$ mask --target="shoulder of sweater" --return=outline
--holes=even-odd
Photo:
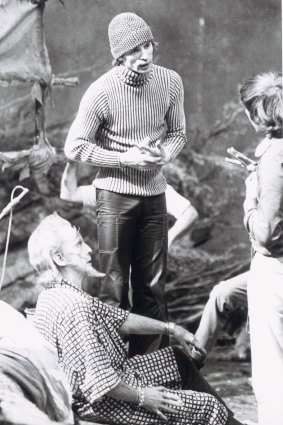
[[[153,72],[158,75],[162,75],[166,76],[172,81],[181,83],[182,81],[182,80],[179,74],[175,71],[159,65],[154,64],[153,67]]]
[[[103,74],[89,85],[88,89],[86,90],[85,94],[95,94],[100,93],[100,94],[106,91],[109,81],[115,79],[115,75],[114,70],[113,68]]]
[[[104,90],[108,88],[110,82],[111,88],[114,81],[117,81],[117,77],[115,69],[115,66],[108,71],[102,75],[96,80],[92,83],[90,87],[94,87],[95,89],[99,88]]]

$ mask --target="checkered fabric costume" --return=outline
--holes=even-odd
[[[177,390],[185,405],[176,409],[176,414],[168,414],[171,424],[219,425],[226,424],[228,414],[226,409],[212,395],[190,391],[181,391],[181,379],[172,347],[168,348],[143,356],[136,356],[128,361],[125,345],[117,332],[128,316],[128,312],[108,306],[67,282],[63,281],[59,283],[53,282],[39,296],[36,310],[35,323],[42,335],[57,348],[60,363],[64,370],[72,387],[74,408],[78,415],[85,420],[93,420],[118,424],[165,424],[158,416],[133,403],[117,400],[106,396],[107,392],[114,388],[122,381],[134,387],[158,386],[162,385],[173,391]]]

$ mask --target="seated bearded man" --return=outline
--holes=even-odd
[[[160,424],[167,420],[173,424],[206,424],[211,425],[240,424],[228,411],[223,401],[217,396],[192,363],[190,359],[181,349],[169,347],[152,353],[128,359],[126,348],[119,334],[171,334],[187,354],[192,345],[197,350],[203,351],[194,336],[180,326],[132,314],[121,309],[112,307],[89,295],[81,289],[83,281],[86,277],[100,275],[91,265],[91,249],[84,242],[80,233],[65,220],[54,213],[43,220],[30,237],[28,244],[30,261],[34,268],[41,273],[53,274],[46,287],[40,295],[37,304],[34,322],[41,333],[57,350],[60,363],[68,378],[73,392],[74,410],[81,419],[106,423],[124,424]]]

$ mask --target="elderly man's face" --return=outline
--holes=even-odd
[[[151,40],[137,47],[129,52],[123,56],[123,64],[129,69],[138,73],[143,74],[149,72],[151,68],[153,60],[153,46]]]
[[[85,243],[79,231],[70,225],[70,226],[64,229],[63,235],[64,240],[61,246],[60,250],[65,262],[67,268],[74,270],[80,273],[84,276],[97,276],[98,272],[93,268],[91,261],[91,255],[92,251],[90,247]]]

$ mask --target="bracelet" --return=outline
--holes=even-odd
[[[174,332],[176,324],[172,322],[169,322],[169,335],[172,335],[170,336],[174,335]]]
[[[144,390],[144,389],[140,387],[139,386],[137,390],[138,392],[137,391],[138,399],[138,405],[139,407],[143,406],[145,397]]]
[[[165,324],[165,331],[168,336],[172,335],[171,336],[174,334],[175,325],[176,324],[172,322],[168,322],[166,323]]]

